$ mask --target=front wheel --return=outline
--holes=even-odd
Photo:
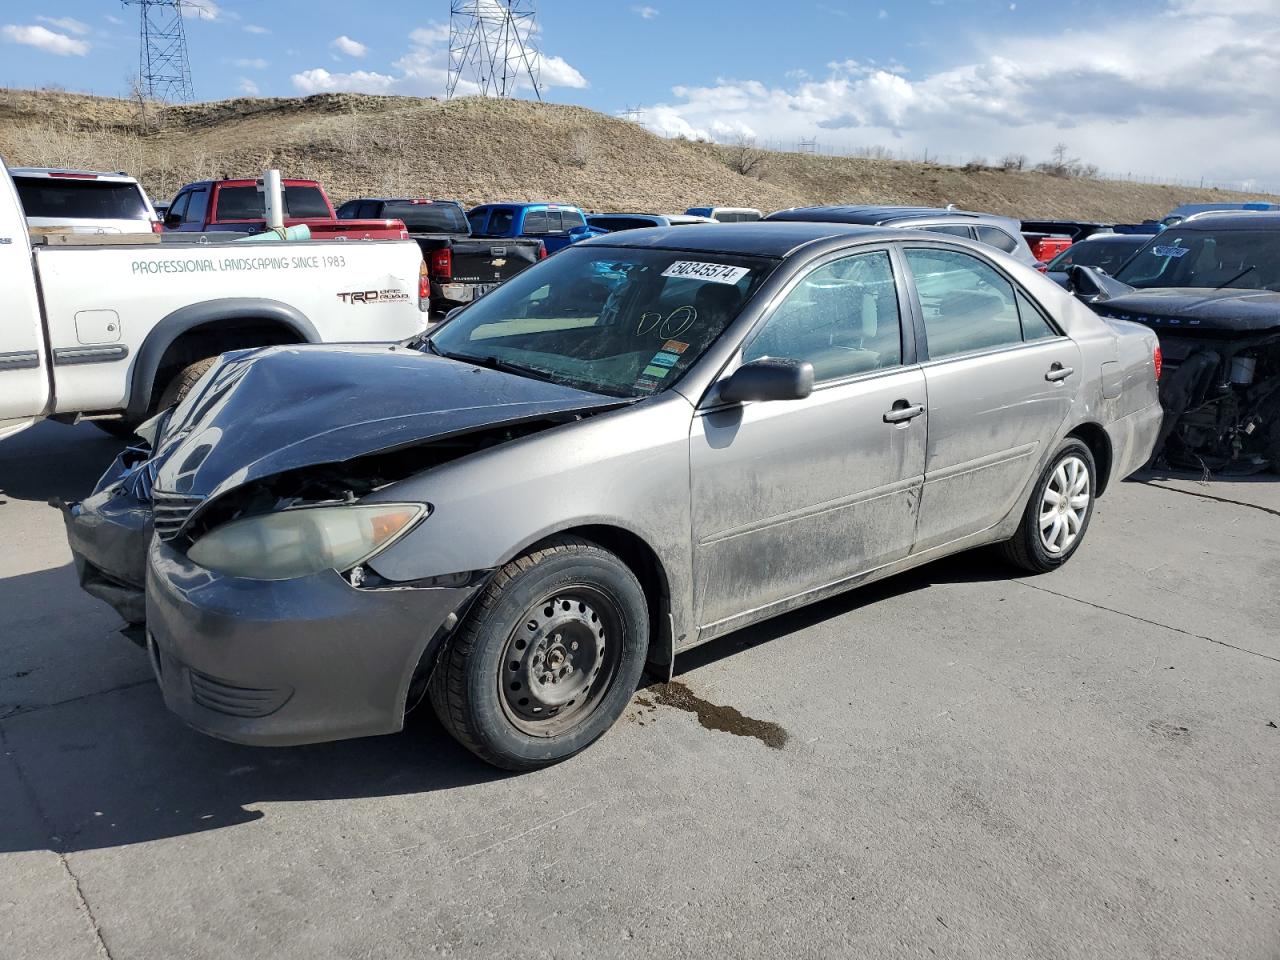
[[[1092,515],[1096,485],[1095,461],[1087,445],[1075,438],[1069,438],[1061,444],[1049,462],[1034,488],[1015,536],[1001,546],[1006,559],[1019,567],[1037,573],[1049,572],[1063,565],[1081,545]]]
[[[444,727],[463,745],[490,764],[510,770],[531,770],[565,760],[594,742],[621,716],[642,674],[650,624],[645,594],[634,574],[618,557],[594,544],[574,538],[559,538],[503,566],[483,592],[462,626],[448,639],[430,680],[432,704]]]

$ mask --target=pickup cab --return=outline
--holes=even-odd
[[[181,188],[167,209],[163,222],[165,231],[197,233],[224,231],[256,234],[266,231],[265,195],[261,181],[250,179],[225,179],[195,182]],[[403,224],[395,220],[339,220],[322,186],[315,180],[285,179],[283,183],[285,227],[306,225],[314,238],[338,236],[348,239],[406,239],[408,234]]]
[[[73,422],[88,418],[111,433],[127,435],[143,420],[180,399],[222,352],[291,343],[396,341],[415,336],[427,327],[429,291],[421,251],[411,240],[268,242],[214,241],[180,235],[51,235],[33,246],[13,179],[0,169],[0,301],[5,305],[0,330],[0,439],[44,418]]]
[[[607,232],[588,225],[583,211],[575,206],[550,203],[497,203],[480,205],[471,209],[468,214],[473,236],[487,238],[535,238],[543,241],[548,253],[553,253],[569,245]]]
[[[510,238],[497,242],[489,238],[473,238],[466,212],[458,201],[424,198],[357,198],[342,204],[336,213],[339,219],[396,219],[403,223],[422,251],[430,280],[432,310],[442,313],[473,301],[546,256],[546,246],[540,238]]]

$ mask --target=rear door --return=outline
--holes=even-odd
[[[0,438],[21,429],[46,410],[50,399],[50,384],[40,309],[30,244],[17,194],[8,177],[0,179],[0,302],[5,306],[0,312]]]
[[[1069,412],[1082,379],[1079,347],[1050,323],[1044,310],[990,262],[972,252],[914,244],[904,245],[903,255],[913,281],[916,314],[922,318],[924,341],[921,346],[928,399],[928,445],[915,551],[920,552],[984,530],[1000,522],[1019,502],[1023,490]]]

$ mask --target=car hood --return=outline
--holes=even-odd
[[[1189,288],[1138,289],[1098,302],[1094,308],[1105,316],[1132,321],[1158,328],[1177,328],[1225,334],[1257,334],[1280,328],[1280,293],[1264,290]]]
[[[372,345],[274,347],[256,351],[226,354],[174,412],[156,449],[156,491],[206,500],[253,480],[303,467],[333,463],[497,426],[601,410],[628,402],[423,353],[402,346]]]

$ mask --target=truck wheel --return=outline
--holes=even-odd
[[[618,557],[594,544],[574,538],[560,538],[518,557],[500,570],[481,594],[465,621],[447,641],[430,680],[431,702],[445,729],[465,747],[492,765],[511,770],[530,770],[554,764],[580,752],[606,732],[621,715],[635,690],[644,666],[649,629],[648,608],[642,588],[634,574]]]
[[[1093,512],[1096,471],[1094,459],[1087,445],[1075,438],[1069,438],[1060,445],[1034,487],[1015,536],[1001,546],[1004,557],[1014,565],[1035,573],[1049,572],[1063,565],[1079,547],[1086,533]]]
[[[181,402],[199,380],[216,362],[217,357],[209,357],[195,362],[182,369],[167,385],[161,394],[160,399],[153,412],[163,411]]]

